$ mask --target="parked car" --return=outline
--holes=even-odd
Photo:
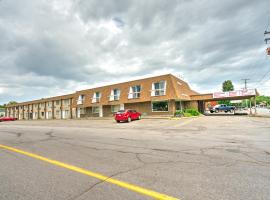
[[[5,121],[13,121],[17,120],[17,118],[11,117],[0,117],[0,122]]]
[[[140,113],[135,110],[119,110],[114,116],[117,123],[119,123],[121,121],[131,122],[133,120],[140,120],[141,118],[141,113]]]
[[[234,112],[235,110],[235,106],[228,106],[224,104],[222,104],[214,106],[211,110],[210,108],[210,113],[215,113],[213,112],[217,113],[221,111],[224,111],[225,113],[230,112]]]

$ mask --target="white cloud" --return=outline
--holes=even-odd
[[[263,42],[263,35],[266,25],[266,17],[269,12],[267,0],[257,1],[231,0],[222,2],[211,0],[194,1],[162,0],[150,0],[146,2],[142,0],[83,0],[75,1],[43,0],[39,1],[29,0],[22,1],[11,0],[7,1],[0,1],[0,68],[1,72],[0,77],[1,92],[0,104],[12,100],[19,101],[62,94],[99,85],[125,80],[164,73],[172,73],[179,74],[197,90],[203,92],[220,90],[222,82],[228,79],[232,80],[237,88],[242,86],[241,78],[250,78],[249,87],[255,87],[270,67],[270,60],[265,57],[265,46]],[[262,94],[269,94],[269,75],[259,85],[259,89]]]

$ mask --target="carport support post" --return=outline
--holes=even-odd
[[[252,98],[250,98],[249,100],[250,102],[250,106],[249,104],[250,108],[250,115],[252,115],[252,108],[251,110],[252,106],[252,103],[251,105]]]
[[[257,115],[256,102],[256,96],[254,96],[254,103],[255,111],[255,115]]]
[[[55,119],[55,102],[54,104],[55,101],[53,99],[52,104],[52,119]]]

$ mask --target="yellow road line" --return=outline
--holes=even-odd
[[[115,179],[105,176],[101,174],[92,172],[88,170],[84,169],[71,165],[63,163],[59,161],[54,160],[35,154],[21,150],[8,146],[0,144],[0,148],[14,152],[28,156],[36,159],[41,160],[54,165],[74,171],[79,173],[99,179],[105,182],[111,183],[127,189],[144,195],[149,196],[155,199],[162,200],[179,200],[179,199],[163,194],[150,190],[134,185]]]

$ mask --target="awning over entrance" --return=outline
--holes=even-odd
[[[211,101],[228,100],[236,100],[249,99],[253,97],[255,97],[259,95],[258,91],[255,89],[244,89],[242,90],[238,90],[226,92],[217,92],[205,94],[201,94],[193,95],[191,96],[191,100],[198,100]]]

